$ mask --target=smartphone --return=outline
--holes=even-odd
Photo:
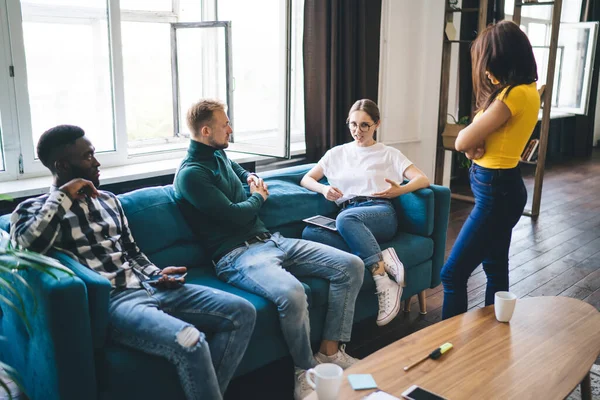
[[[146,282],[147,283],[151,285],[157,285],[159,280],[162,276],[162,274],[158,274],[148,279]],[[187,272],[183,274],[169,274],[169,277],[173,278],[173,279],[181,281],[187,276]]]
[[[444,398],[438,395],[420,387],[416,385],[413,385],[404,392],[402,394],[403,397],[409,400],[445,400]]]

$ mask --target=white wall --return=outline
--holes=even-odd
[[[383,0],[379,86],[379,97],[378,101],[382,115],[382,125],[379,131],[380,141],[399,149],[433,180],[434,176],[441,67],[442,44],[444,25],[445,0]],[[445,168],[446,173],[449,174],[449,168]]]

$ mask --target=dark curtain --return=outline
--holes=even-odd
[[[308,161],[317,161],[330,147],[350,141],[351,137],[345,124],[349,108],[357,99],[368,98],[377,103],[380,44],[381,0],[305,0],[303,53],[304,60],[305,120],[306,153]]]
[[[574,145],[574,150],[575,156],[587,156],[592,153],[594,124],[598,116],[595,115],[599,85],[600,53],[600,39],[596,44],[596,49],[593,69],[588,111],[587,115],[580,115],[576,116],[576,139]],[[600,21],[600,2],[597,0],[583,0],[582,5],[581,22]]]

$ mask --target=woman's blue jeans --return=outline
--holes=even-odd
[[[302,234],[303,239],[321,243],[355,254],[362,259],[366,267],[370,267],[382,260],[381,249],[378,243],[391,240],[396,233],[398,225],[398,219],[394,208],[390,201],[384,200],[371,200],[350,205],[341,211],[336,218],[337,233],[320,227],[309,225],[305,228]]]
[[[511,169],[489,169],[473,164],[470,170],[470,178],[471,188],[475,198],[475,205],[459,234],[448,259],[441,272],[441,278],[444,288],[444,301],[441,318],[446,319],[465,312],[468,308],[467,291],[467,282],[472,272],[482,263],[487,279],[485,305],[494,304],[494,296],[497,291],[507,291],[509,287],[509,274],[508,261],[512,230],[522,215],[527,199],[527,193],[518,167]]]

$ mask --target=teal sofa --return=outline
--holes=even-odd
[[[35,400],[69,399],[176,399],[183,398],[175,368],[164,359],[126,348],[112,342],[107,337],[109,282],[60,252],[52,250],[49,254],[59,260],[75,273],[75,278],[58,272],[58,279],[33,271],[22,272],[38,299],[35,313],[32,296],[24,291],[32,329],[30,334],[16,315],[4,305],[0,311],[0,334],[8,339],[0,342],[0,359],[16,368],[30,397]],[[171,185],[142,189],[119,196],[135,239],[142,250],[157,266],[180,265],[189,267],[187,283],[205,285],[232,292],[249,300],[257,309],[257,323],[250,345],[236,374],[240,376],[284,357],[288,354],[279,326],[276,307],[266,299],[233,287],[217,279],[208,256],[199,241],[195,239],[174,200]],[[440,284],[440,272],[444,259],[450,198],[450,192],[446,187],[432,186],[393,200],[399,219],[399,230],[395,238],[383,247],[394,246],[406,269],[406,286],[403,299]],[[300,179],[312,166],[304,165],[261,174],[269,184],[270,196],[259,215],[272,232],[279,231],[285,236],[299,238],[304,227],[303,219],[317,214],[334,215],[337,207],[322,197],[299,186]],[[318,278],[302,279],[309,301],[312,340],[319,342],[327,307],[328,283]],[[374,283],[370,275],[366,273],[363,287],[356,304],[355,321],[375,319],[377,308]],[[9,215],[0,217],[0,229],[9,230]],[[1,293],[11,299],[10,293]]]

